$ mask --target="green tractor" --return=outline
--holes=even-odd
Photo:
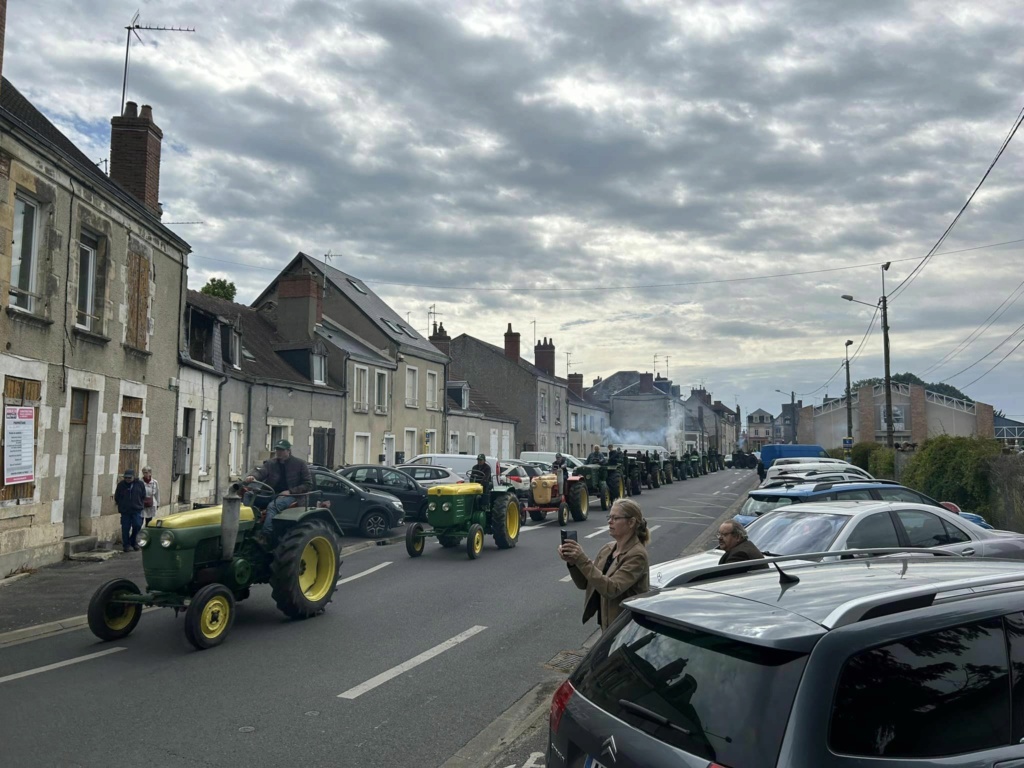
[[[643,477],[643,464],[642,457],[638,459],[637,455],[627,455],[626,460],[626,488],[628,495],[633,496],[641,495],[642,491]]]
[[[256,539],[260,521],[258,504],[262,498],[264,508],[273,497],[273,488],[253,480],[248,487],[260,486],[272,495],[259,497],[252,506],[243,505],[239,492],[248,488],[233,483],[220,506],[184,512],[160,518],[138,534],[147,586],[145,593],[129,579],[115,579],[101,586],[93,595],[87,611],[88,626],[97,637],[108,642],[128,636],[138,624],[144,607],[166,607],[185,612],[184,630],[187,640],[199,651],[221,644],[234,623],[236,603],[249,597],[252,584],[270,583],[276,607],[291,619],[305,619],[322,612],[333,597],[340,567],[339,538],[343,534],[327,507],[294,506],[277,514],[273,521],[273,536],[267,541]]]
[[[523,521],[522,513],[513,488],[509,486],[497,486],[487,493],[481,483],[468,483],[435,486],[428,489],[427,520],[432,529],[428,530],[419,522],[410,524],[406,531],[406,548],[410,557],[419,557],[424,553],[426,537],[436,537],[443,548],[457,548],[464,540],[468,557],[475,560],[482,552],[485,533],[492,535],[499,549],[509,549],[516,546]]]
[[[610,509],[612,501],[607,480],[607,466],[600,464],[586,464],[578,467],[574,470],[581,478],[586,487],[589,502],[589,495],[595,495],[599,498],[602,512]]]

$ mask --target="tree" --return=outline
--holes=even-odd
[[[234,301],[237,289],[233,282],[224,279],[212,277],[208,282],[201,290],[202,293],[208,295],[225,299],[229,301]]]

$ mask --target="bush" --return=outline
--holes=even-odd
[[[895,479],[895,450],[880,446],[869,454],[869,465],[868,470],[873,477],[880,479]]]
[[[853,464],[870,473],[870,458],[872,453],[883,448],[881,444],[874,442],[859,442],[854,445],[851,450],[851,460]]]
[[[966,511],[984,514],[989,513],[992,497],[990,477],[991,462],[1000,455],[999,443],[993,439],[942,435],[926,441],[908,463],[902,477],[904,484],[941,501],[952,501]]]
[[[831,458],[840,459],[845,459],[845,452],[843,448],[839,447],[826,450],[828,454]]]

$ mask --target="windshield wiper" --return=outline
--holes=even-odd
[[[656,724],[682,733],[688,736],[693,736],[692,732],[672,722],[666,718],[640,705],[621,698],[618,702],[619,706],[643,719],[647,720]]]

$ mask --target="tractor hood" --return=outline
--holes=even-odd
[[[183,512],[155,519],[153,525],[159,528],[179,529],[221,524],[222,506],[216,506]],[[240,509],[240,521],[254,521],[254,514],[252,508],[242,505]]]
[[[450,496],[473,495],[479,495],[483,493],[483,486],[478,483],[464,483],[458,484],[434,486],[428,489],[428,496]]]

